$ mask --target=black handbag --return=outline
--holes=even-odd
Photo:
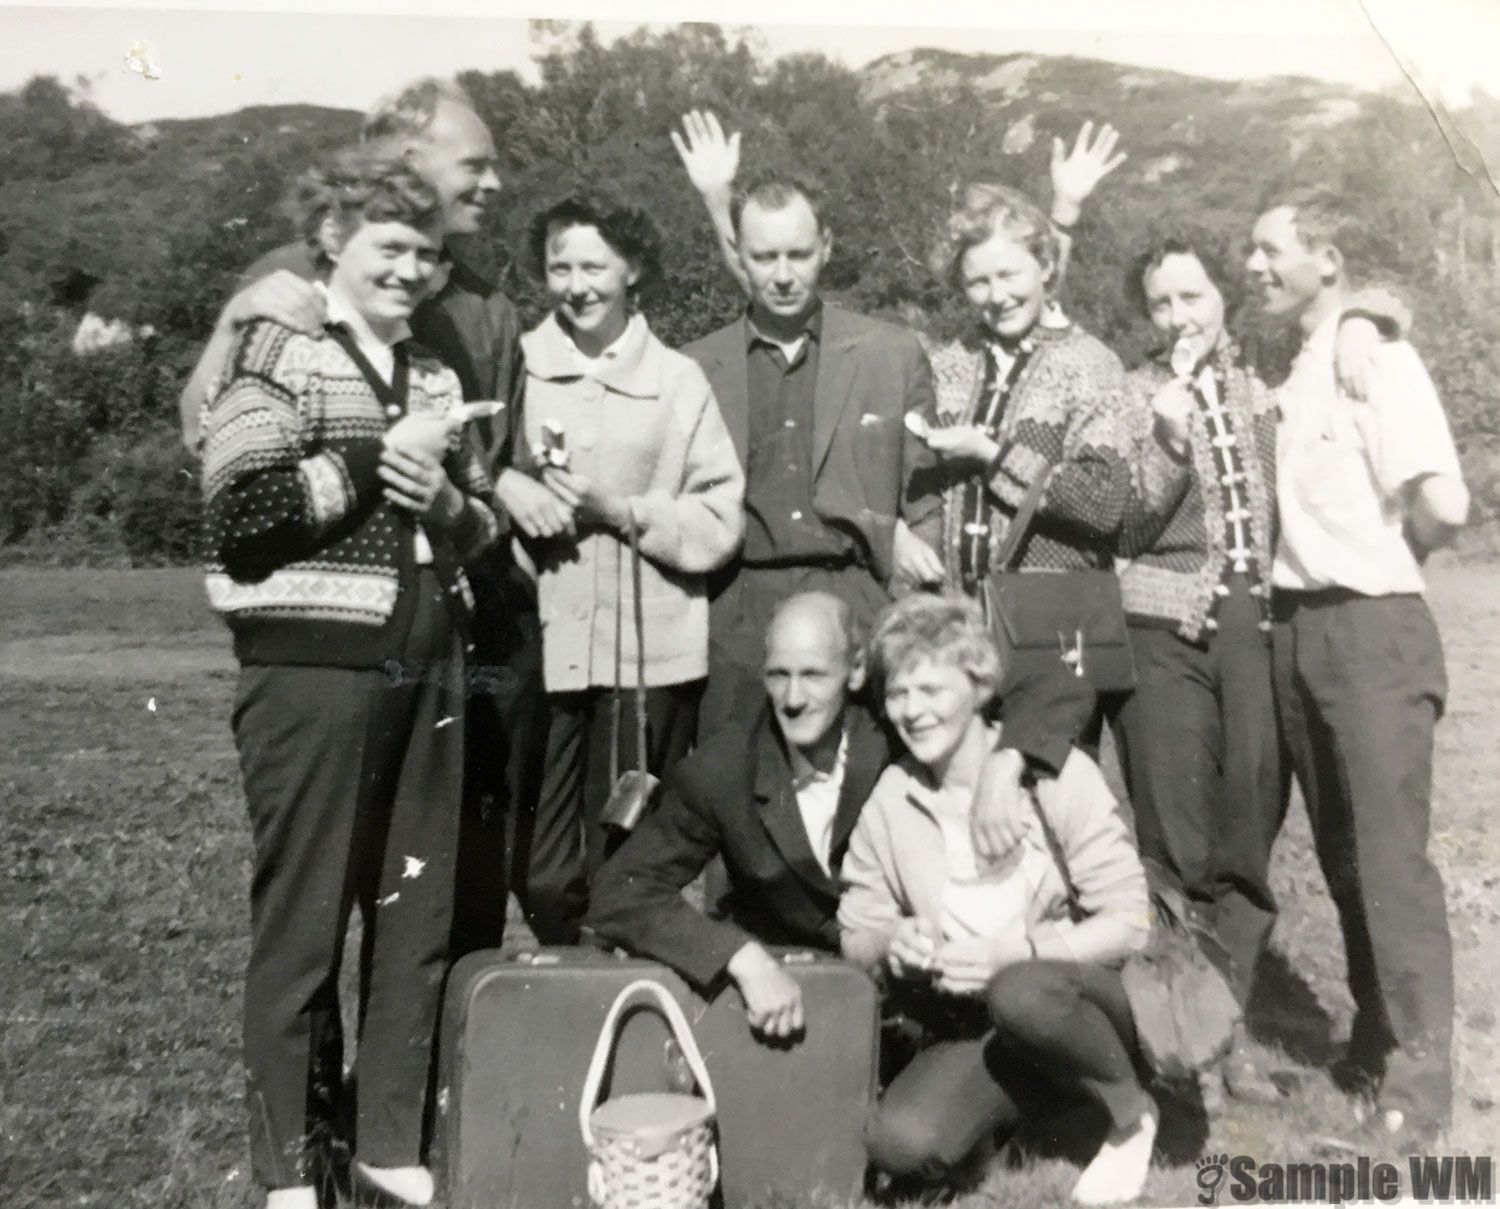
[[[1088,680],[1096,693],[1128,692],[1135,687],[1135,674],[1118,577],[1113,570],[1017,571],[1013,567],[1055,466],[1044,469],[1029,488],[993,561],[993,569],[981,583],[980,601],[1001,654],[1006,676],[1049,672],[1058,661],[1074,675]]]

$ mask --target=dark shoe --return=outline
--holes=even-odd
[[[1344,1052],[1329,1068],[1331,1076],[1336,1086],[1347,1095],[1362,1100],[1373,1102],[1385,1074],[1384,1056],[1351,1042]]]

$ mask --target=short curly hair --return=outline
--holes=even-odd
[[[1001,656],[978,604],[963,595],[918,592],[907,596],[888,607],[877,621],[870,643],[871,670],[878,693],[882,692],[892,677],[921,659],[957,666],[993,699],[999,687],[1002,673]]]
[[[331,218],[342,240],[366,222],[399,222],[440,237],[444,213],[441,200],[432,186],[399,159],[364,147],[353,147],[338,153],[324,165],[310,170],[297,179],[288,207],[301,234],[308,242],[317,244],[325,223]]]
[[[1130,304],[1143,315],[1149,318],[1150,308],[1146,292],[1146,277],[1160,267],[1167,258],[1176,255],[1190,256],[1198,261],[1207,277],[1224,300],[1226,315],[1233,312],[1242,300],[1242,274],[1230,272],[1231,257],[1223,242],[1204,232],[1181,228],[1157,237],[1134,259],[1126,273],[1124,284],[1125,293]]]
[[[1049,271],[1049,277],[1055,278],[1059,259],[1058,238],[1047,215],[1026,195],[1010,187],[990,182],[975,182],[966,187],[961,204],[949,217],[945,232],[931,253],[929,264],[934,273],[955,288],[962,286],[962,259],[969,250],[1000,234],[1014,238]]]
[[[601,191],[578,191],[556,202],[534,215],[529,224],[527,244],[531,266],[538,277],[545,280],[548,235],[554,230],[581,226],[594,228],[608,246],[638,269],[639,276],[630,293],[637,298],[661,277],[662,241],[657,227],[644,210]]]

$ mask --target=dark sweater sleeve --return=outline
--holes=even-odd
[[[699,988],[710,988],[722,978],[730,958],[753,938],[728,921],[710,919],[692,907],[680,893],[722,849],[722,833],[711,807],[693,805],[693,796],[672,785],[658,805],[605,864],[593,888],[586,926],[605,940],[637,953],[666,963]]]
[[[1073,674],[1057,660],[1056,666],[1026,673],[1015,670],[1008,672],[1000,690],[1000,714],[1004,745],[1016,749],[1034,766],[1053,775],[1059,773],[1093,713],[1096,697],[1087,679]]]

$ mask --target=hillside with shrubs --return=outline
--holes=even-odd
[[[1133,362],[1148,348],[1149,334],[1124,300],[1123,270],[1151,233],[1186,225],[1211,232],[1237,258],[1258,201],[1273,182],[1311,177],[1341,189],[1360,232],[1347,250],[1359,278],[1392,286],[1415,312],[1412,338],[1436,378],[1460,443],[1481,521],[1500,516],[1500,206],[1497,191],[1500,103],[1480,95],[1458,124],[1439,122],[1414,92],[1367,93],[1297,77],[1235,83],[1071,58],[910,50],[855,71],[813,54],[769,60],[716,26],[683,26],[602,45],[587,26],[551,31],[533,84],[507,71],[463,76],[500,146],[504,187],[500,212],[466,254],[498,278],[532,320],[542,304],[521,252],[529,215],[578,183],[602,184],[645,205],[669,237],[665,283],[646,304],[655,329],[672,344],[688,341],[732,316],[739,302],[666,135],[688,108],[711,108],[744,134],[743,173],[789,167],[820,182],[836,234],[829,289],[853,307],[893,317],[940,337],[962,320],[954,299],[926,267],[933,237],[963,181],[996,178],[1046,198],[1049,143],[1091,117],[1119,127],[1130,161],[1103,185],[1081,224],[1062,301],[1078,320]],[[176,438],[176,393],[243,266],[290,235],[282,201],[295,174],[357,135],[358,114],[307,106],[261,107],[219,117],[121,126],[56,79],[41,77],[0,98],[0,431],[0,559],[144,564],[190,560],[196,551],[197,493],[194,465]],[[83,355],[73,348],[85,312],[135,336]]]

